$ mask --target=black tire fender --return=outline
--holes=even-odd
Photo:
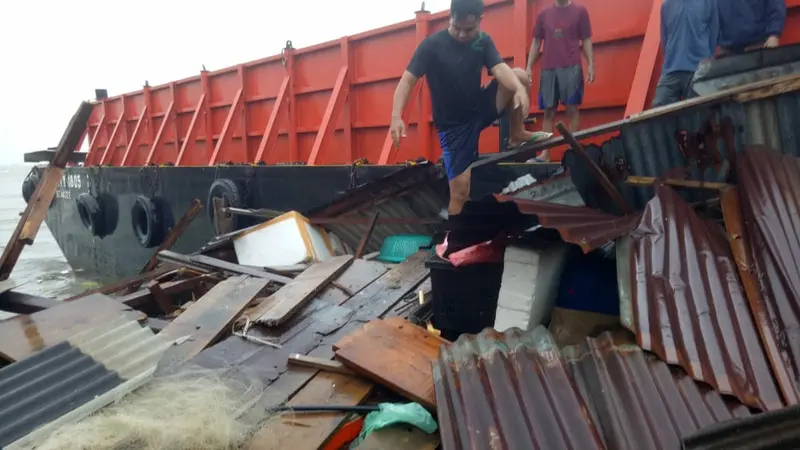
[[[79,216],[82,223],[91,233],[94,236],[103,238],[106,234],[106,226],[105,216],[101,202],[95,197],[87,193],[82,193],[76,199],[76,203]]]
[[[163,242],[170,230],[174,225],[174,221],[171,209],[166,201],[158,197],[149,198],[144,196],[138,196],[131,209],[131,221],[134,234],[141,245],[146,248],[151,248],[159,245]]]
[[[242,208],[244,203],[241,195],[239,186],[232,179],[216,179],[212,184],[209,190],[206,206],[208,211],[208,217],[212,224],[214,223],[214,215],[213,198],[223,198],[229,207]],[[235,230],[237,227],[239,215],[233,216]]]
[[[28,203],[32,197],[40,181],[39,174],[35,172],[31,172],[25,179],[22,184],[22,195],[25,202]]]

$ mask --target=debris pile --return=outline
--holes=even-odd
[[[192,255],[169,250],[201,207],[195,201],[138,277],[60,302],[8,292],[0,295],[0,308],[20,314],[0,323],[0,357],[12,364],[0,370],[0,444],[5,448],[177,448],[313,449],[475,448],[532,449],[785,448],[800,445],[800,434],[792,424],[800,401],[800,341],[800,280],[794,254],[799,253],[800,158],[758,145],[728,146],[725,157],[707,159],[696,147],[687,164],[703,163],[703,171],[663,169],[658,176],[645,172],[618,179],[619,171],[598,163],[605,150],[585,149],[566,129],[558,128],[573,150],[565,156],[566,172],[553,178],[512,183],[504,194],[467,203],[462,213],[444,220],[438,215],[445,203],[439,169],[428,163],[411,166],[306,213],[234,209],[218,201],[212,206],[219,237]],[[268,219],[247,229],[229,229],[239,215]]]

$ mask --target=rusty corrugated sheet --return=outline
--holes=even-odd
[[[382,219],[398,218],[405,219],[421,218],[428,219],[436,219],[447,201],[447,186],[440,169],[436,165],[429,163],[423,163],[401,169],[393,174],[350,191],[346,195],[308,213],[307,217],[320,218],[347,217],[370,218],[375,212],[379,212]],[[415,234],[432,235],[435,231],[434,226],[429,224],[412,225],[406,224],[377,224],[366,248],[366,253],[377,251],[386,237],[401,234]],[[347,244],[354,251],[369,225],[333,224],[324,226]]]
[[[737,163],[742,216],[744,225],[739,224],[748,254],[742,254],[740,264],[748,269],[744,276],[752,276],[754,286],[748,293],[753,310],[762,331],[762,338],[771,352],[779,381],[790,403],[797,403],[800,390],[797,385],[800,361],[800,258],[800,158],[782,154],[766,148],[746,148],[739,157]],[[726,214],[729,229],[737,224],[729,223],[735,219]]]
[[[585,206],[584,202],[572,180],[569,173],[565,171],[548,179],[537,181],[514,191],[503,194],[517,199],[543,201],[558,204],[572,206]]]
[[[563,352],[567,365],[601,432],[607,448],[620,450],[659,449],[679,449],[683,437],[707,426],[736,418],[747,417],[751,414],[748,408],[730,397],[724,397],[710,388],[691,379],[682,370],[668,367],[665,363],[631,343],[631,338],[620,333],[607,332],[596,338],[589,338],[581,345],[565,348]]]
[[[521,214],[537,216],[540,226],[557,230],[564,241],[578,245],[586,252],[596,249],[611,241],[627,234],[637,226],[639,214],[633,214],[620,217],[599,210],[581,206],[574,206],[562,205],[543,201],[529,200],[506,196],[495,196],[500,202],[513,201]]]
[[[433,365],[440,431],[443,449],[578,449],[605,448],[617,450],[679,449],[682,437],[709,425],[751,415],[749,409],[734,399],[725,397],[688,377],[682,370],[668,367],[665,363],[643,351],[620,333],[607,332],[597,338],[589,338],[582,344],[559,352],[548,330],[541,326],[529,332],[512,329],[501,334],[488,329],[476,336],[463,335],[452,345],[442,347],[438,361]]]
[[[159,359],[171,344],[136,322],[124,319],[118,319],[77,335],[57,345],[48,348],[0,370],[0,447],[7,448],[12,443],[18,447],[27,446],[17,439],[22,438],[26,441],[34,438],[30,433],[43,433],[46,425],[55,420],[79,420],[114,400],[114,396],[109,396],[104,404],[97,399],[114,390],[124,389],[126,383],[153,372]]]
[[[576,449],[587,450],[604,448],[600,435],[563,361],[552,337],[545,328],[539,327],[531,332],[523,332],[515,328],[500,334],[493,330],[487,330],[474,337],[463,335],[451,346],[443,346],[433,369],[441,442],[444,450],[470,449]]]
[[[770,362],[762,346],[730,249],[720,228],[702,219],[670,187],[658,186],[656,196],[648,203],[637,229],[617,244],[617,257],[622,323],[636,334],[638,344],[646,350],[652,351],[667,363],[681,366],[695,379],[709,384],[722,393],[733,395],[749,406],[770,410],[784,407],[784,401],[774,378]]]

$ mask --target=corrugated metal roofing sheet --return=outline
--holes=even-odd
[[[638,214],[633,214],[620,217],[595,209],[587,207],[562,205],[543,201],[529,200],[506,196],[495,196],[500,202],[513,201],[521,214],[537,216],[540,226],[557,230],[564,241],[578,245],[586,252],[593,250],[628,233],[636,227],[638,222]]]
[[[502,334],[489,329],[476,336],[463,335],[452,345],[442,347],[438,361],[433,365],[440,431],[443,449],[578,449],[605,448],[617,450],[678,449],[683,436],[711,424],[751,414],[747,407],[694,381],[679,369],[673,369],[616,334],[606,333],[581,345],[558,351],[552,337],[543,326],[527,333],[513,328]]]
[[[639,346],[653,352],[666,362],[683,367],[693,378],[707,383],[722,393],[734,395],[747,405],[768,410],[784,407],[784,401],[772,373],[770,361],[764,351],[729,247],[720,228],[701,219],[669,186],[656,187],[656,197],[648,203],[638,227],[617,245],[617,257],[620,298],[621,323],[635,332]]]
[[[645,111],[625,119],[574,133],[577,140],[582,140],[619,131],[622,137],[609,140],[604,146],[604,160],[611,168],[617,164],[616,157],[622,157],[632,168],[632,175],[647,176],[657,176],[670,169],[685,165],[673,163],[681,159],[675,140],[675,133],[680,130],[696,132],[708,117],[730,117],[734,124],[736,151],[740,151],[744,145],[771,144],[764,140],[771,139],[778,143],[776,147],[787,153],[800,154],[800,148],[797,144],[799,138],[794,132],[800,120],[800,92],[800,73],[787,76],[763,80],[670,105]],[[481,166],[506,161],[525,160],[538,151],[567,143],[563,138],[555,138],[517,150],[500,154],[475,164]],[[637,194],[640,201],[639,206],[643,205],[648,198],[647,194]]]
[[[604,448],[600,435],[560,356],[552,337],[545,328],[539,327],[528,334],[515,328],[500,334],[493,330],[487,330],[475,337],[464,335],[451,346],[442,346],[438,360],[434,365],[434,377],[441,441],[444,450],[467,449],[551,449],[569,448],[587,450]]]
[[[389,176],[352,190],[342,197],[326,205],[309,212],[307,216],[317,218],[348,217],[371,218],[375,212],[379,212],[382,219],[395,218],[411,219],[416,218],[430,219],[437,218],[443,206],[447,204],[447,187],[440,170],[435,164],[423,163],[402,169]],[[377,251],[385,238],[392,235],[405,234],[420,234],[431,235],[435,232],[434,225],[377,224],[366,248],[367,253]],[[370,225],[332,224],[325,226],[349,246],[354,251]]]
[[[777,347],[772,361],[785,371],[785,377],[779,378],[785,390],[790,390],[789,397],[796,401],[799,391],[797,384],[800,361],[800,276],[800,193],[800,158],[786,155],[764,148],[747,148],[737,160],[741,206],[746,229],[744,233],[749,245],[747,251],[751,252],[750,264],[755,263],[755,268],[748,268],[758,282],[761,294],[750,292],[751,302],[762,326],[762,333],[770,348]]]
[[[557,204],[572,206],[585,206],[584,202],[572,180],[568,172],[563,172],[549,179],[537,181],[517,190],[504,194],[517,199],[544,201]]]
[[[134,320],[119,319],[79,334],[59,344],[43,350],[27,358],[0,370],[0,447],[4,447],[52,421],[74,410],[147,371],[152,371],[163,353],[171,344]],[[94,411],[83,411],[84,416]]]
[[[679,369],[671,369],[663,362],[652,355],[647,354],[631,342],[630,337],[607,332],[596,338],[589,338],[581,345],[563,349],[567,365],[603,436],[607,448],[620,450],[659,449],[679,449],[682,437],[706,426],[739,417],[747,417],[751,414],[748,408],[730,397],[724,397],[707,386],[694,381]]]

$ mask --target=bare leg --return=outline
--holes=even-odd
[[[531,139],[534,134],[524,128],[524,121],[530,111],[515,110],[511,110],[509,116],[509,146],[516,146]],[[515,92],[509,90],[502,86],[498,86],[498,90],[496,102],[496,107],[498,112],[505,110],[509,105]],[[527,72],[519,68],[512,69],[524,86],[530,91],[530,85]]]
[[[566,105],[566,113],[568,120],[569,124],[568,128],[570,132],[575,132],[579,130],[580,122],[580,117],[578,107],[577,105]]]
[[[544,132],[553,133],[554,125],[554,121],[556,113],[556,107],[551,109],[546,109],[543,114],[543,118],[542,131]],[[539,156],[538,159],[545,161],[550,161],[549,150],[543,150]]]
[[[448,209],[448,216],[459,214],[462,210],[464,205],[469,198],[470,193],[471,173],[471,169],[467,169],[464,173],[460,174],[449,182],[450,198]]]

